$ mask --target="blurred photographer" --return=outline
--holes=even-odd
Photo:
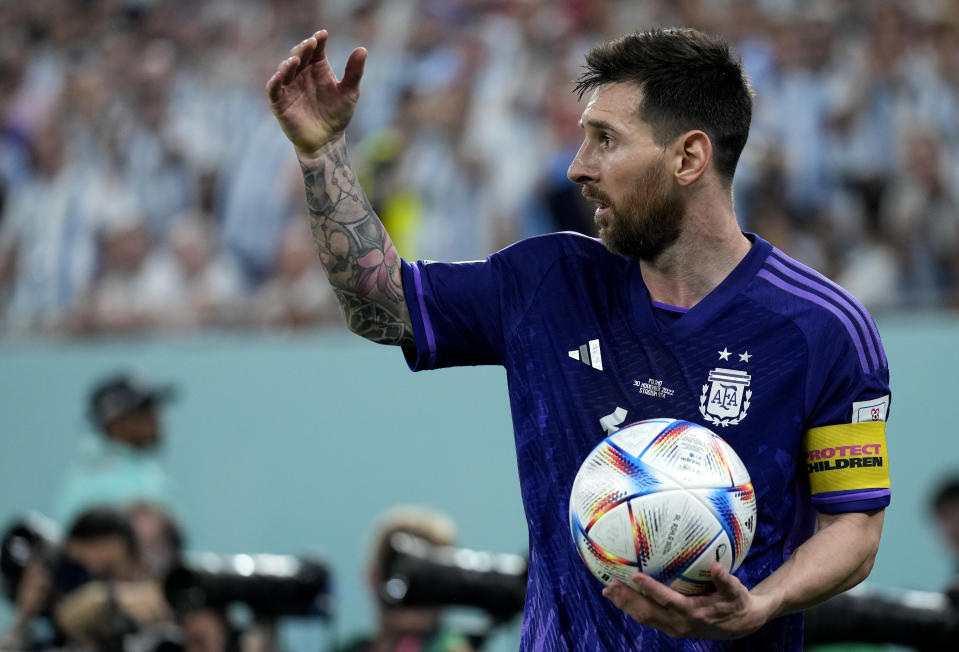
[[[135,501],[146,501],[163,505],[170,505],[169,483],[158,456],[164,437],[161,407],[173,398],[175,392],[171,386],[150,385],[128,373],[120,373],[97,380],[90,392],[88,414],[97,434],[83,438],[76,457],[60,487],[53,514],[61,524],[69,523],[83,509],[96,505],[109,505],[124,507]]]
[[[0,650],[22,650],[37,649],[48,642],[49,628],[45,635],[38,636],[34,629],[37,619],[45,616],[51,589],[51,574],[46,562],[43,543],[21,536],[17,544],[23,548],[19,551],[25,564],[16,576],[13,584],[9,586],[13,603],[13,617],[8,629],[0,639]]]
[[[955,571],[959,573],[959,476],[954,476],[941,482],[933,493],[930,503],[931,512],[937,528],[944,542],[952,556]]]
[[[357,637],[336,648],[337,652],[471,652],[472,648],[464,637],[441,625],[441,608],[430,606],[409,607],[388,605],[380,595],[387,559],[391,553],[389,542],[394,533],[407,533],[438,546],[451,546],[455,541],[455,527],[450,519],[439,512],[423,507],[404,506],[392,509],[382,517],[372,541],[372,553],[367,572],[369,587],[376,600],[377,612],[377,627],[374,632]]]
[[[181,564],[184,550],[184,537],[179,525],[167,509],[161,505],[152,502],[138,501],[128,506],[125,511],[137,542],[141,565],[146,573],[155,580],[162,583],[171,570]]]
[[[35,642],[30,639],[29,622],[41,614],[49,616],[56,631],[52,642],[74,648],[99,650],[105,652],[125,650],[129,637],[145,632],[140,641],[159,641],[176,635],[160,584],[148,575],[141,563],[136,536],[125,513],[109,508],[93,508],[84,512],[73,522],[59,546],[37,545],[33,547],[16,589],[16,615],[13,626],[4,640],[4,649],[29,649]],[[156,649],[151,646],[139,649]],[[52,643],[43,641],[36,645]]]
[[[925,652],[936,652],[959,649],[959,575],[954,573],[942,591],[922,591],[863,585],[834,597],[807,611],[805,638],[807,645],[846,643],[859,645],[855,649],[885,649],[860,647],[862,643],[881,645],[894,644]],[[931,515],[952,557],[955,569],[959,571],[959,477],[954,476],[939,483],[928,500]],[[847,647],[831,645],[827,648],[812,648],[839,652]]]
[[[71,644],[91,646],[99,650],[122,649],[123,637],[144,627],[171,622],[171,616],[158,582],[151,578],[142,566],[136,537],[129,520],[124,513],[108,508],[94,508],[82,513],[69,529],[62,545],[60,555],[53,571],[53,613],[55,624]]]
[[[331,615],[330,575],[327,565],[317,557],[268,554],[247,554],[225,555],[207,552],[187,555],[167,575],[163,584],[167,602],[175,613],[182,630],[183,649],[188,652],[275,652],[278,648],[276,641],[276,623],[286,617],[329,619]]]

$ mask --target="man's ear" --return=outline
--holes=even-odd
[[[673,172],[677,181],[680,185],[687,186],[695,182],[704,174],[712,159],[712,144],[707,134],[699,130],[694,130],[685,133],[676,139],[674,147],[676,166]]]

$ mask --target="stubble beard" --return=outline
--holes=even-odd
[[[590,199],[598,200],[609,207],[609,218],[600,227],[600,238],[611,252],[647,262],[654,262],[680,237],[684,220],[685,201],[671,185],[670,180],[660,166],[652,165],[639,177],[632,190],[618,205],[614,205],[606,195],[595,189],[583,186],[583,195]]]

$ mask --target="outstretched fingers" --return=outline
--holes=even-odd
[[[272,77],[268,80],[266,88],[271,101],[276,101],[281,97],[283,86],[289,84],[295,79],[300,59],[297,57],[289,57],[279,64],[278,68]]]
[[[324,29],[314,33],[311,38],[315,41],[316,45],[307,63],[310,64],[321,62],[325,57],[325,48],[328,37],[328,32]]]
[[[358,90],[363,73],[368,53],[365,48],[361,47],[355,49],[350,55],[347,62],[343,78],[340,83],[340,87],[348,91],[354,91]]]

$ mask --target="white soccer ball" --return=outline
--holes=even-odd
[[[619,430],[598,444],[583,462],[571,489],[569,516],[573,540],[582,559],[595,577],[606,584],[616,578],[635,588],[631,578],[637,569],[684,594],[700,594],[711,588],[709,569],[717,560],[733,573],[741,564],[751,546],[756,526],[756,503],[751,481],[745,466],[728,443],[707,428],[686,421],[662,418],[640,421]]]

